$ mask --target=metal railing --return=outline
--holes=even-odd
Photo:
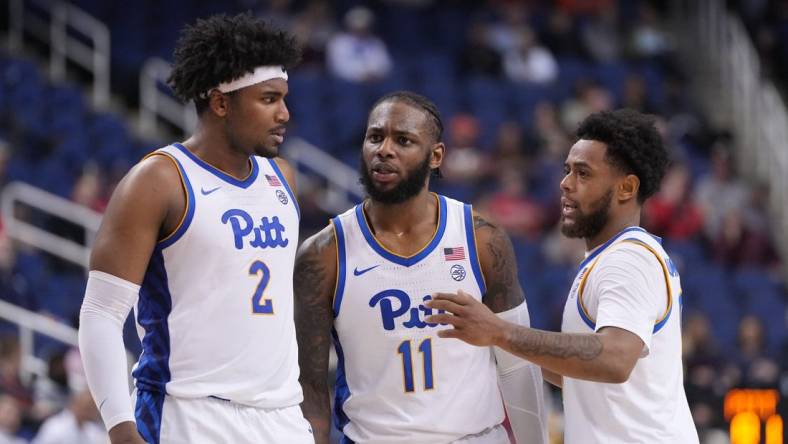
[[[5,186],[0,197],[0,209],[7,235],[12,239],[24,243],[88,269],[90,248],[100,225],[101,215],[88,208],[24,183],[14,182]],[[34,333],[43,334],[77,348],[77,330],[70,326],[37,313],[0,300],[0,318],[18,325],[21,356],[20,376],[24,382],[29,382],[32,375],[47,376],[47,364],[34,353]],[[18,216],[17,207],[21,205],[68,221],[85,229],[85,245],[57,235],[37,226]]]
[[[332,214],[339,214],[364,198],[364,192],[358,181],[358,173],[352,168],[315,146],[300,138],[295,137],[289,139],[282,148],[282,153],[285,158],[291,161],[297,174],[297,180],[300,190],[310,189],[312,193],[317,193],[315,202],[322,210]],[[304,174],[305,170],[313,174],[311,175]]]
[[[690,71],[700,102],[714,124],[733,129],[736,136],[736,162],[744,177],[755,183],[768,184],[770,189],[769,215],[773,224],[772,233],[783,258],[788,259],[788,208],[785,203],[788,186],[788,115],[785,104],[773,83],[763,76],[759,57],[745,28],[738,17],[728,12],[724,0],[674,0],[673,5],[673,21],[683,65]],[[788,276],[788,260],[783,260],[785,266],[784,273]]]
[[[92,242],[100,226],[101,215],[90,209],[30,185],[20,182],[14,182],[5,186],[0,200],[0,208],[2,212],[4,224],[9,237],[81,266],[87,269]],[[84,245],[67,238],[56,235],[17,216],[16,208],[19,203],[36,209],[49,215],[56,216],[84,228],[86,241]]]
[[[92,99],[94,106],[103,107],[109,105],[110,95],[110,32],[106,25],[80,9],[64,1],[30,0],[11,0],[8,7],[9,19],[9,32],[8,41],[11,51],[21,48],[25,32],[49,46],[50,50],[49,68],[52,79],[61,80],[65,78],[67,61],[71,61],[91,73],[93,77],[92,90]],[[86,45],[85,40],[91,43]]]
[[[185,106],[171,95],[160,89],[160,85],[165,85],[172,68],[165,60],[154,57],[146,61],[140,73],[139,85],[140,93],[140,130],[148,135],[155,132],[157,128],[157,119],[161,118],[176,126],[185,134],[191,134],[197,126],[197,116],[193,106]]]

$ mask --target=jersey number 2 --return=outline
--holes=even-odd
[[[398,353],[402,355],[404,388],[406,392],[414,392],[415,388],[414,385],[413,364],[411,346],[411,340],[406,340],[401,343],[397,349]],[[422,341],[418,347],[418,350],[423,356],[424,391],[434,389],[433,376],[432,353],[431,338],[427,338]]]
[[[256,314],[274,314],[272,299],[263,299],[264,292],[270,280],[270,270],[264,262],[258,260],[252,263],[249,270],[249,275],[261,275],[260,280],[255,290],[252,300],[252,312]]]

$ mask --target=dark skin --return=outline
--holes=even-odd
[[[114,192],[105,214],[92,251],[90,269],[105,272],[136,284],[141,284],[152,253],[158,242],[176,229],[186,209],[186,196],[177,167],[171,159],[162,155],[154,155],[137,164],[121,181]],[[210,94],[209,108],[202,113],[197,130],[183,145],[204,161],[238,179],[243,179],[251,173],[250,155],[276,157],[284,126],[290,118],[283,99],[287,94],[287,83],[281,79],[273,79],[227,94],[214,90]],[[144,443],[138,433],[135,422],[127,421],[114,426],[109,432],[112,444],[128,443],[139,444]],[[289,184],[295,185],[293,169],[284,161],[277,157],[276,161]]]
[[[329,443],[330,421],[328,382],[328,364],[331,341],[330,331],[333,324],[332,304],[336,284],[337,262],[337,246],[333,227],[329,226],[302,243],[297,253],[294,278],[295,314],[299,352],[300,381],[304,392],[303,413],[312,426],[317,444]],[[431,133],[427,114],[420,109],[404,103],[384,102],[371,112],[363,149],[363,158],[368,168],[380,161],[389,162],[400,176],[418,165],[429,154],[431,168],[440,167],[445,148]],[[365,213],[376,238],[389,250],[403,256],[413,255],[431,240],[438,224],[438,212],[436,200],[428,191],[429,177],[417,195],[400,204],[388,204],[367,200],[364,205]],[[516,261],[510,240],[504,232],[478,215],[473,215],[480,263],[488,290],[483,299],[485,305],[494,312],[505,311],[520,305],[525,299],[517,277]],[[387,178],[375,184],[385,189],[393,189],[397,182]]]
[[[430,316],[427,321],[453,324],[454,328],[440,331],[439,337],[457,338],[476,346],[494,345],[541,366],[546,380],[561,387],[563,376],[605,383],[621,383],[627,381],[644,345],[641,339],[633,333],[616,327],[605,327],[594,333],[584,334],[548,332],[507,323],[492,313],[486,306],[475,301],[465,293],[438,294],[427,304],[434,309],[443,309],[450,313]],[[565,226],[575,224],[579,215],[592,213],[605,195],[612,190],[613,195],[607,223],[599,233],[585,239],[588,251],[597,247],[626,227],[640,225],[640,205],[637,198],[640,183],[637,176],[623,173],[606,159],[606,144],[582,139],[572,147],[565,164],[565,176],[561,183],[562,199],[562,222]]]

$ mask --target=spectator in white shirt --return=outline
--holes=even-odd
[[[337,77],[352,82],[366,82],[378,80],[385,77],[389,72],[392,66],[392,61],[385,43],[378,37],[372,33],[372,27],[374,20],[374,14],[369,9],[362,7],[354,7],[346,13],[344,20],[347,31],[336,34],[328,43],[327,50],[327,65],[331,73]]]
[[[104,444],[109,443],[109,437],[103,427],[98,421],[98,411],[88,390],[83,390],[72,397],[68,407],[59,413],[51,417],[44,422],[32,443],[37,444]]]

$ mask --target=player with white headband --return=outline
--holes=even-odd
[[[184,30],[175,50],[170,85],[181,100],[194,102],[200,119],[194,134],[185,141],[157,149],[133,168],[115,189],[91,255],[91,269],[80,317],[79,341],[89,386],[113,443],[313,443],[312,431],[302,414],[293,313],[293,263],[299,235],[299,211],[294,192],[292,169],[277,156],[289,115],[284,99],[288,92],[287,70],[298,62],[300,54],[291,36],[274,30],[252,15],[217,16],[202,20]],[[133,306],[144,349],[132,373],[136,386],[132,397],[129,392],[126,357],[122,339],[122,324]]]

